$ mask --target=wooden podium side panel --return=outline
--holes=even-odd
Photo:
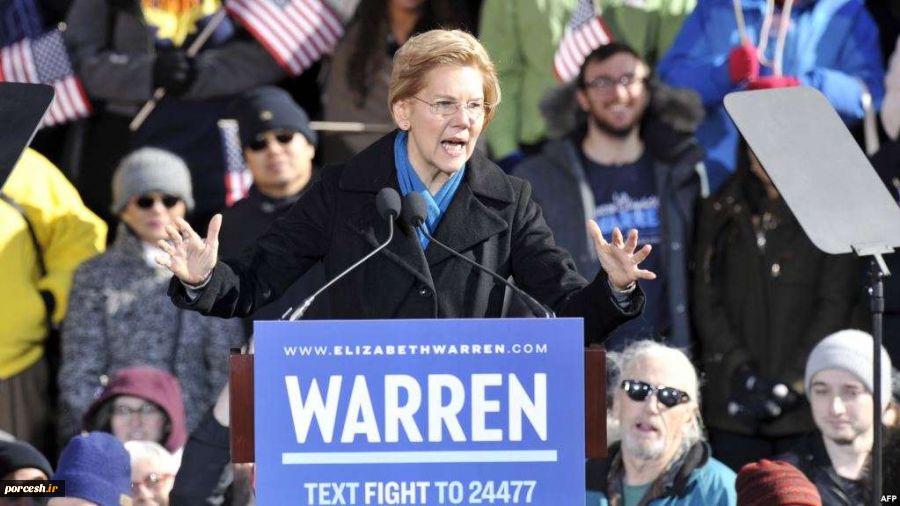
[[[254,379],[253,375],[254,363],[253,354],[232,354],[229,361],[230,371],[229,375],[231,456],[233,463],[254,463]]]
[[[588,459],[607,457],[606,422],[606,353],[604,348],[586,348],[584,354],[585,374],[585,454]]]

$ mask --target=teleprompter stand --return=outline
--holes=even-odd
[[[875,434],[872,456],[872,504],[880,504],[882,457],[881,347],[884,304],[882,279],[890,274],[882,256],[900,245],[900,209],[851,135],[843,122],[824,96],[813,88],[799,87],[731,93],[725,97],[726,110],[810,239],[821,250],[830,254],[854,253],[860,257],[870,257],[870,294],[873,327],[874,417]]]

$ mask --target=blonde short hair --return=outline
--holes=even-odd
[[[395,54],[389,89],[388,105],[391,110],[395,103],[412,97],[426,86],[425,80],[430,70],[441,65],[473,66],[481,71],[484,81],[484,97],[486,108],[483,125],[488,125],[501,100],[499,82],[494,65],[481,43],[473,36],[465,31],[436,29],[411,37]]]

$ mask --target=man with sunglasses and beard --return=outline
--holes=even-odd
[[[653,341],[645,340],[630,344],[617,359],[621,373],[608,387],[615,388],[610,415],[619,428],[621,441],[611,445],[607,459],[589,460],[586,467],[587,506],[612,504],[626,506],[654,504],[729,505],[736,504],[735,473],[711,456],[709,447],[704,440],[698,397],[698,377],[694,366],[682,351]]]
[[[313,164],[318,139],[316,133],[310,126],[307,114],[285,90],[272,86],[264,86],[245,93],[231,104],[230,113],[237,121],[244,158],[254,179],[248,195],[223,212],[223,222],[219,238],[220,255],[224,258],[236,258],[248,247],[278,218],[284,215],[305,192],[318,177]],[[298,280],[277,300],[260,308],[244,320],[246,335],[252,334],[252,320],[272,320],[280,318],[287,309],[298,304],[325,282],[324,271],[321,265],[317,264]],[[326,301],[323,297],[311,307],[309,315],[324,314]]]
[[[649,67],[633,49],[624,43],[615,42],[600,47],[586,57],[574,85],[578,109],[574,111],[575,99],[567,104],[545,104],[545,112],[565,111],[557,118],[547,118],[554,131],[570,131],[567,136],[547,143],[540,154],[526,160],[513,171],[514,175],[525,178],[532,184],[534,200],[539,204],[558,244],[571,252],[580,275],[590,278],[600,271],[600,262],[582,223],[587,219],[595,219],[602,230],[635,228],[644,242],[662,251],[646,260],[649,269],[657,274],[657,279],[642,282],[646,303],[642,317],[629,321],[613,331],[605,342],[607,350],[622,350],[630,341],[662,337],[670,345],[686,348],[691,346],[688,300],[687,262],[693,227],[694,206],[703,186],[696,167],[704,155],[692,132],[704,112],[695,93],[685,90],[676,91],[651,82]],[[573,90],[568,88],[551,97],[566,101]]]

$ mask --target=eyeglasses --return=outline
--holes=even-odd
[[[145,194],[140,196],[135,199],[135,204],[142,209],[151,209],[159,199],[162,203],[167,209],[173,208],[181,199],[175,196],[166,194],[160,196],[158,195]]]
[[[445,117],[449,117],[455,115],[463,106],[469,118],[478,120],[483,117],[486,112],[490,107],[482,101],[475,100],[467,102],[463,104],[457,101],[441,99],[434,102],[429,102],[413,95],[413,98],[429,106],[432,113],[438,115]]]
[[[620,85],[626,88],[629,88],[638,83],[643,84],[647,79],[643,77],[638,77],[633,74],[625,74],[617,78],[609,76],[600,76],[588,82],[584,83],[585,87],[594,89],[605,92],[613,90],[615,87]]]
[[[268,147],[269,143],[268,137],[261,135],[247,143],[247,148],[255,152],[261,151]],[[274,135],[274,137],[280,144],[285,145],[290,143],[294,138],[297,132],[279,132]]]
[[[139,408],[134,408],[124,405],[114,405],[112,412],[113,416],[125,417],[129,418],[136,414],[141,416],[142,418],[146,416],[160,415],[162,412],[159,407],[151,403],[145,402]]]
[[[654,386],[638,380],[624,380],[621,384],[622,389],[630,399],[638,402],[642,402],[655,392],[659,402],[668,408],[674,407],[678,405],[690,401],[690,396],[685,392],[672,387],[660,386]]]
[[[133,490],[137,490],[141,484],[151,489],[159,488],[165,481],[174,477],[172,474],[151,472],[142,480],[138,482],[132,482],[131,486]]]

